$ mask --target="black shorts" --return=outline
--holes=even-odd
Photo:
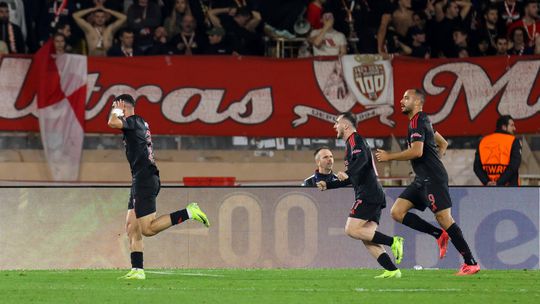
[[[399,197],[411,201],[416,209],[423,211],[428,207],[429,207],[433,214],[445,209],[451,208],[452,204],[449,192],[448,184],[445,182],[434,182],[427,180],[414,180],[402,193]]]
[[[128,205],[128,209],[134,209],[137,218],[139,218],[150,214],[156,212],[156,198],[159,193],[160,189],[160,181],[159,176],[153,175],[142,182],[139,182],[132,184]]]
[[[354,218],[376,222],[378,225],[380,220],[382,209],[385,209],[386,204],[384,196],[382,201],[369,200],[357,198],[352,207],[349,214],[349,217]]]

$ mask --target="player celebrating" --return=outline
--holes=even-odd
[[[322,191],[352,184],[355,192],[355,200],[346,223],[345,231],[351,237],[358,240],[362,240],[369,252],[385,270],[382,274],[374,278],[401,278],[401,273],[391,260],[382,245],[390,245],[397,264],[401,263],[403,252],[403,238],[397,236],[391,237],[377,231],[382,209],[386,206],[385,195],[378,181],[370,148],[356,131],[356,119],[350,112],[339,115],[334,126],[338,137],[346,141],[346,151],[345,160],[346,172],[337,172],[338,181],[317,181],[317,187]]]
[[[160,189],[159,172],[155,164],[152,146],[151,135],[148,125],[143,118],[135,114],[135,100],[129,94],[124,94],[115,98],[112,111],[108,123],[109,127],[122,130],[124,144],[132,175],[132,184],[126,220],[126,228],[130,246],[132,270],[121,278],[130,279],[145,279],[145,274],[143,268],[143,246],[142,235],[149,237],[157,234],[166,229],[189,219],[194,219],[209,227],[209,222],[206,216],[194,202],[187,205],[186,209],[179,210],[168,215],[156,216],[156,198]]]
[[[408,129],[408,135],[407,139],[409,148],[397,153],[390,153],[383,150],[377,150],[376,157],[381,162],[394,160],[403,161],[410,160],[416,176],[414,182],[406,188],[393,205],[391,212],[393,219],[415,230],[429,234],[435,238],[439,246],[439,255],[441,259],[445,256],[449,237],[458,251],[463,257],[465,262],[461,267],[457,275],[471,275],[477,273],[480,269],[473,256],[459,226],[455,222],[451,215],[451,201],[448,186],[448,175],[440,159],[445,152],[448,143],[438,132],[434,132],[432,125],[427,115],[422,110],[425,99],[425,93],[419,89],[411,89],[406,91],[400,103],[402,113],[408,115],[410,121]],[[428,205],[435,216],[436,220],[444,230],[437,228],[408,210],[415,208],[423,211]]]

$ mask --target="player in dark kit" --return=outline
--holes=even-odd
[[[345,162],[346,172],[337,172],[338,181],[317,181],[317,187],[322,191],[352,184],[355,192],[355,199],[346,224],[345,231],[351,237],[358,240],[362,240],[369,252],[385,270],[382,274],[374,278],[401,278],[401,273],[391,260],[382,245],[391,246],[392,252],[396,259],[397,264],[401,263],[403,252],[403,238],[397,236],[391,237],[377,231],[382,209],[386,206],[385,195],[380,184],[377,179],[377,175],[370,149],[364,140],[356,131],[356,120],[352,113],[343,113],[338,116],[334,127],[337,133],[337,137],[346,141],[346,149]]]
[[[419,89],[411,89],[406,91],[400,103],[402,113],[408,115],[410,121],[408,131],[408,149],[395,153],[390,153],[383,150],[377,150],[376,157],[379,161],[389,161],[394,160],[403,161],[410,160],[416,176],[414,181],[406,188],[396,201],[391,210],[392,217],[397,221],[415,230],[429,234],[436,239],[439,247],[439,258],[443,258],[446,253],[449,237],[458,251],[463,257],[465,262],[461,267],[457,275],[471,275],[477,273],[480,269],[473,256],[460,228],[455,222],[451,214],[451,208],[452,204],[448,186],[448,176],[443,164],[440,159],[445,152],[448,145],[446,141],[439,133],[434,131],[428,116],[422,110],[425,99],[425,93]],[[434,214],[437,221],[443,229],[437,228],[408,210],[415,208],[422,211],[429,207]]]
[[[156,217],[156,198],[160,189],[160,183],[159,172],[155,163],[152,147],[151,134],[148,125],[143,118],[135,114],[135,100],[129,94],[124,94],[115,98],[112,111],[108,123],[109,127],[122,130],[127,159],[130,165],[132,177],[132,184],[126,220],[126,229],[130,245],[132,270],[121,278],[130,279],[145,279],[145,274],[143,268],[143,245],[142,236],[153,236],[166,229],[189,219],[194,219],[209,227],[209,222],[205,214],[200,209],[196,203],[189,203],[186,208],[169,214]]]

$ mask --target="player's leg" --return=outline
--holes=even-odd
[[[121,278],[128,279],[145,279],[145,276],[143,264],[143,246],[142,233],[137,219],[135,215],[134,209],[128,209],[126,217],[126,231],[128,236],[130,251],[131,263],[132,267],[130,272]]]
[[[392,261],[388,254],[386,252],[381,244],[377,244],[371,241],[363,240],[364,245],[368,251],[377,261],[385,270],[383,274],[376,277],[377,278],[392,278],[390,277],[401,278],[401,272]],[[378,226],[376,222],[369,221],[363,225],[365,229],[372,231],[376,231]]]
[[[148,214],[138,218],[143,235],[148,237],[153,236],[166,229],[190,219],[196,220],[202,223],[208,228],[210,224],[206,215],[198,206],[196,203],[190,203],[186,208],[176,211],[175,212],[157,217],[155,212]]]
[[[134,207],[135,200],[134,196],[135,190],[133,186],[132,186],[128,203],[128,211],[126,215],[126,226],[125,224],[126,232],[128,237],[132,269],[126,274],[120,278],[127,279],[145,279],[145,276],[143,268],[143,247],[142,234],[136,215]]]
[[[135,196],[136,200],[134,205],[136,213],[142,233],[146,237],[155,235],[171,226],[179,224],[189,219],[197,220],[209,228],[209,222],[204,212],[199,207],[197,203],[191,203],[187,205],[185,209],[178,210],[172,213],[156,217],[156,200],[160,190],[160,182],[159,177],[155,175],[144,184],[144,186],[135,188]]]
[[[395,236],[393,237],[386,235],[376,230],[378,226],[376,222],[368,221],[368,220],[351,217],[349,217],[346,223],[345,230],[346,234],[353,238],[358,240],[367,241],[375,244],[386,245],[386,246],[400,248],[395,254],[395,257],[398,264],[401,262],[403,249],[403,238]]]
[[[461,266],[460,270],[456,275],[468,275],[476,273],[480,271],[480,267],[475,260],[469,247],[468,244],[464,238],[462,231],[455,221],[451,215],[451,208],[446,208],[435,213],[436,219],[439,223],[446,231],[450,237],[451,241],[454,246],[462,256],[464,260],[464,264]]]
[[[390,237],[376,230],[380,219],[382,209],[385,204],[383,195],[379,203],[369,202],[365,202],[360,199],[357,199],[349,214],[345,229],[346,233],[353,238],[364,241],[369,241],[378,244],[390,246],[395,257],[397,264],[400,264],[403,256],[403,238],[398,236]]]
[[[424,220],[421,217],[409,211],[414,208],[424,210],[425,207],[416,206],[412,201],[421,201],[421,199],[414,197],[410,198],[410,191],[408,194],[406,189],[401,196],[397,199],[391,209],[391,215],[394,220],[407,226],[413,229],[430,235],[437,239],[444,233],[440,228],[436,227]]]

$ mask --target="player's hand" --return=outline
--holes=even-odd
[[[327,185],[325,181],[320,181],[316,183],[317,187],[319,190],[323,191],[327,190]]]
[[[341,172],[341,171],[337,173],[337,176],[338,180],[343,181],[348,179],[349,177],[345,172]]]
[[[119,101],[114,101],[113,104],[113,109],[118,109],[125,110],[125,102],[122,100],[117,100]]]
[[[496,186],[496,181],[490,181],[485,185],[490,186]]]
[[[385,162],[389,160],[389,153],[383,150],[379,149],[378,148],[375,154],[376,157],[379,162]]]

